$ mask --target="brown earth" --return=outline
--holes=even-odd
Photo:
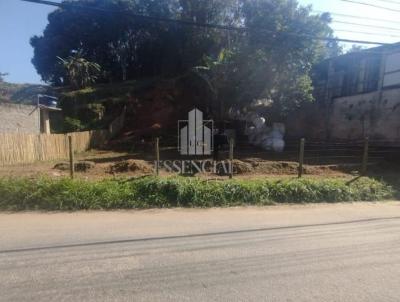
[[[99,180],[100,179],[119,177],[133,177],[137,176],[150,175],[154,173],[154,166],[152,153],[147,152],[129,153],[93,150],[76,156],[77,164],[81,169],[77,169],[76,174],[78,178]],[[242,158],[238,155],[239,159],[234,159],[234,168],[235,176],[241,178],[257,178],[265,176],[296,176],[298,172],[298,164],[294,161],[276,161],[259,158]],[[69,176],[69,165],[67,161],[51,161],[49,162],[39,162],[31,164],[24,164],[0,167],[0,177],[34,177],[45,176],[57,178]],[[339,165],[304,165],[304,174],[312,176],[317,176],[344,177],[353,174],[352,167]],[[161,168],[160,174],[167,176],[172,174]],[[221,177],[214,174],[199,175],[205,177]],[[359,167],[354,167],[355,171]]]
[[[136,173],[150,174],[153,173],[153,168],[148,162],[141,160],[124,160],[110,165],[110,170],[109,172],[113,174],[122,173],[127,173],[131,172]]]

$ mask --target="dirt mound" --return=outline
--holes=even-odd
[[[233,168],[234,174],[244,174],[253,172],[254,170],[251,164],[238,160],[234,160],[233,163]]]
[[[110,173],[124,173],[131,172],[140,173],[144,173],[148,174],[153,172],[153,168],[146,162],[142,160],[127,160],[125,161],[118,162],[116,163],[111,165],[109,169]]]
[[[299,165],[297,162],[279,161],[260,161],[251,159],[246,161],[253,167],[253,172],[257,174],[274,175],[298,175],[298,170]],[[354,166],[338,165],[313,166],[309,165],[304,165],[303,168],[304,174],[311,175],[325,175],[336,174],[341,172],[345,173],[349,173],[353,171],[355,167]]]
[[[81,161],[76,163],[75,162],[74,168],[75,166],[75,171],[80,172],[86,172],[94,168],[95,167],[95,163],[90,161]]]
[[[74,164],[75,171],[80,172],[86,172],[94,168],[95,167],[95,163],[90,161],[79,161]],[[52,168],[54,169],[62,171],[66,171],[69,170],[70,166],[70,164],[66,162],[60,162],[62,163],[58,163]]]
[[[265,161],[249,160],[248,162],[251,166],[252,167],[254,172],[256,173],[269,174],[297,174],[298,172],[298,164],[294,162],[281,162]]]
[[[62,171],[66,171],[69,170],[70,165],[68,164],[70,163],[61,162],[63,163],[58,163],[52,168],[54,169]]]
[[[253,172],[253,168],[251,164],[238,160],[234,160],[233,163],[233,168],[234,174],[240,175],[241,174],[245,174]],[[216,169],[218,175],[227,175],[229,174],[229,170],[227,171],[225,170],[229,168],[227,165],[223,166],[222,163],[218,163]]]

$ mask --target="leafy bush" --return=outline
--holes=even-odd
[[[364,178],[349,184],[343,179],[296,179],[274,180],[245,180],[215,181],[177,177],[171,178],[163,178],[149,177],[135,180],[106,180],[98,182],[79,180],[61,179],[57,180],[45,178],[37,180],[27,179],[0,179],[0,210],[67,210],[100,209],[162,208],[167,207],[220,207],[246,205],[266,205],[278,203],[342,202],[351,201],[369,201],[393,198],[394,194],[392,188],[384,183],[368,178]]]
[[[81,131],[85,130],[86,126],[84,125],[83,124],[81,120],[74,118],[70,117],[66,117],[64,121],[64,131],[67,132],[74,132]]]

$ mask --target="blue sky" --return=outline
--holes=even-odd
[[[17,0],[0,0],[0,35],[2,43],[0,49],[0,72],[8,72],[7,81],[18,83],[40,83],[40,78],[30,61],[33,55],[33,51],[29,43],[29,39],[34,35],[40,35],[47,24],[47,16],[54,8],[49,6],[33,4]],[[360,0],[360,2],[367,2],[372,4],[384,6],[393,9],[392,11],[354,4],[338,0],[298,0],[302,5],[312,5],[315,10],[323,11],[389,20],[396,20],[400,15],[400,4],[392,4],[378,0]],[[370,40],[390,43],[400,41],[400,23],[380,22],[368,20],[360,20],[341,17],[334,18],[338,21],[360,23],[384,27],[399,28],[398,31],[383,29],[336,23],[332,25],[335,30],[338,37],[347,39]],[[341,30],[346,30],[362,32],[372,32],[377,34],[372,35],[344,32]]]

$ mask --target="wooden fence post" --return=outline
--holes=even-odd
[[[230,138],[229,143],[230,148],[229,153],[229,159],[230,165],[229,178],[232,179],[234,171],[233,172],[234,167],[233,163],[234,151],[234,139],[232,138]]]
[[[305,140],[303,137],[300,141],[299,159],[298,176],[300,178],[302,177],[303,173],[304,155],[305,144]]]
[[[73,142],[73,138],[70,134],[70,136],[68,136],[69,150],[70,174],[71,179],[74,179],[75,173],[75,166],[74,153]]]
[[[369,138],[367,137],[365,137],[364,143],[363,154],[362,163],[362,167],[361,172],[362,176],[365,176],[367,173],[368,160],[369,154]]]
[[[159,142],[159,138],[157,137],[155,141],[155,149],[156,165],[155,164],[156,172],[157,177],[159,174],[159,165],[160,159]]]

